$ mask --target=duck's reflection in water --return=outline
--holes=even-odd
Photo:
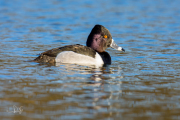
[[[87,109],[91,112],[95,113],[97,111],[95,110],[108,109],[113,109],[113,102],[111,101],[118,100],[120,95],[121,93],[122,95],[121,86],[122,83],[120,79],[124,77],[121,76],[121,69],[119,66],[117,67],[112,68],[111,66],[104,66],[99,68],[80,66],[75,66],[69,65],[65,67],[67,69],[65,70],[71,71],[71,74],[79,72],[84,75],[88,75],[88,76],[82,83],[77,86],[80,88],[81,88],[83,94],[81,95],[80,99],[84,101],[88,101],[88,105],[87,102],[81,102],[80,105],[81,106],[85,107]],[[120,76],[113,76],[115,75],[119,74],[118,75]]]
[[[122,82],[119,80],[115,80],[115,77],[112,75],[114,74],[113,69],[108,66],[104,67],[102,67],[101,70],[97,69],[94,71],[92,76],[90,77],[91,81],[86,83],[89,85],[94,86],[91,93],[92,95],[92,97],[87,99],[91,99],[92,101],[91,106],[88,107],[88,108],[91,112],[95,113],[97,112],[93,110],[101,110],[101,109],[105,110],[112,109],[113,107],[113,102],[111,102],[120,98],[116,96],[120,96],[120,94],[122,94],[121,86]],[[122,76],[118,76],[118,78],[123,78]],[[115,96],[112,94],[116,94]]]
[[[87,66],[64,64],[56,64],[55,70],[53,66],[53,71],[58,73],[60,82],[55,82],[59,84],[59,88],[54,88],[56,89],[60,89],[61,95],[63,92],[66,97],[63,97],[63,99],[61,99],[66,101],[70,99],[71,100],[76,101],[77,105],[76,107],[81,106],[82,109],[86,109],[90,112],[94,113],[100,110],[105,110],[112,109],[115,107],[113,103],[115,103],[113,101],[119,100],[122,93],[122,89],[121,88],[122,84],[121,80],[124,76],[121,76],[121,67],[119,66],[108,65],[101,67],[97,68],[93,66]]]

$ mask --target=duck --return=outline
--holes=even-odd
[[[62,47],[54,48],[47,51],[41,53],[38,57],[33,60],[34,62],[43,63],[53,63],[71,64],[88,65],[103,66],[101,65],[111,64],[111,58],[108,52],[105,51],[106,49],[110,47],[115,49],[116,50],[125,52],[125,48],[124,50],[123,48],[118,46],[113,39],[109,30],[102,25],[97,24],[97,25],[94,26],[89,35],[86,42],[86,46],[78,44],[71,45],[67,45]]]

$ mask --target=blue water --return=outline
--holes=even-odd
[[[98,0],[94,1],[86,0],[77,1],[69,0],[32,0],[28,1],[18,0],[2,0],[0,3],[0,118],[18,120],[22,119],[29,120],[61,119],[65,120],[74,119],[96,119],[100,120],[125,119],[131,120],[150,119],[180,119],[180,105],[179,101],[180,97],[179,93],[180,91],[180,27],[180,1],[176,0],[153,0],[149,1],[145,0]],[[112,61],[111,65],[98,68],[92,68],[87,66],[73,65],[65,65],[53,66],[45,64],[43,65],[29,61],[37,57],[39,53],[43,52],[50,49],[66,45],[75,44],[80,44],[85,45],[87,37],[95,24],[100,24],[108,28],[117,44],[125,49],[125,53],[116,51],[110,48],[106,51],[111,55]],[[23,112],[19,112],[22,105]],[[14,109],[14,104],[18,109]]]

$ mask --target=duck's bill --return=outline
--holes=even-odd
[[[119,51],[121,51],[125,52],[125,48],[124,50],[123,48],[118,46],[114,41],[112,38],[112,42],[110,46],[111,47]]]

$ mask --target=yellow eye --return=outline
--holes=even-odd
[[[104,35],[104,38],[107,38],[107,35]]]

